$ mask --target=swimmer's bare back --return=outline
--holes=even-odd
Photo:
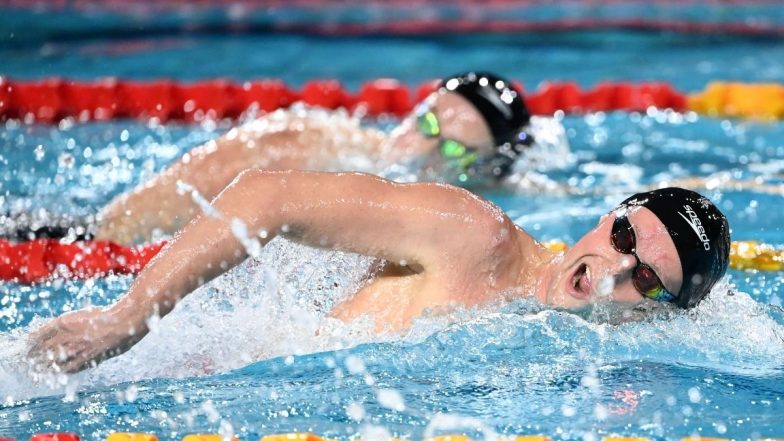
[[[255,235],[263,245],[277,234],[313,246],[359,253],[391,262],[398,270],[379,275],[352,298],[335,309],[333,316],[347,320],[366,314],[376,321],[377,329],[402,329],[425,309],[454,304],[472,306],[531,283],[539,266],[552,256],[492,204],[463,189],[441,184],[398,184],[370,175],[354,173],[345,174],[294,171],[276,172],[255,170],[244,172],[213,201],[212,206],[221,213],[221,218],[199,216],[187,225],[138,276],[128,293],[111,307],[67,314],[45,325],[32,336],[31,358],[45,361],[47,353],[63,353],[57,365],[67,371],[76,371],[127,350],[146,334],[148,317],[168,314],[181,298],[244,260],[249,253],[232,231],[231,223],[241,219],[251,234],[265,230],[266,235]]]
[[[376,151],[383,138],[383,133],[360,127],[357,121],[338,113],[316,110],[302,110],[296,111],[278,111],[231,130],[227,134],[191,150],[162,172],[133,190],[117,197],[104,207],[99,216],[101,221],[95,238],[130,244],[149,240],[156,229],[169,235],[174,233],[201,211],[190,195],[178,191],[178,182],[187,183],[209,202],[243,170],[255,168],[270,170],[286,170],[290,169],[323,171],[334,169],[335,159],[354,150],[361,150],[367,155]]]

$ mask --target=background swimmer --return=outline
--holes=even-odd
[[[232,130],[222,137],[194,149],[164,171],[130,192],[119,196],[100,211],[98,229],[93,231],[95,238],[130,243],[149,240],[154,232],[173,233],[199,212],[196,202],[178,190],[178,181],[195,188],[207,200],[211,200],[243,170],[254,168],[269,170],[361,171],[388,176],[397,175],[404,180],[424,180],[452,182],[463,186],[493,183],[509,175],[519,156],[540,137],[544,141],[554,136],[563,148],[567,148],[563,128],[553,120],[530,117],[520,93],[506,80],[491,73],[469,72],[444,79],[436,92],[419,104],[415,110],[388,134],[375,129],[360,127],[356,120],[331,116],[326,111],[278,111]],[[73,223],[67,220],[60,228],[43,228],[37,234],[59,236],[66,234]],[[30,231],[22,228],[20,238],[28,239]]]
[[[216,214],[198,216],[143,270],[126,296],[110,307],[67,313],[33,333],[30,357],[40,365],[53,365],[66,371],[77,371],[127,350],[147,334],[149,318],[168,314],[182,297],[246,259],[254,243],[264,245],[277,234],[316,247],[355,252],[387,261],[387,265],[347,300],[333,308],[331,315],[344,321],[368,315],[379,331],[404,329],[424,311],[452,305],[473,306],[502,298],[506,300],[531,297],[556,308],[578,309],[603,301],[626,309],[642,304],[671,303],[686,309],[699,303],[727,270],[730,232],[724,215],[708,200],[689,190],[670,188],[634,195],[603,220],[563,255],[552,253],[517,226],[494,205],[465,190],[442,184],[399,184],[370,175],[322,173],[297,171],[277,172],[254,170],[244,172],[212,202]],[[237,230],[251,232],[251,236],[236,235]]]

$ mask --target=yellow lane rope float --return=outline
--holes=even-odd
[[[749,83],[727,82],[711,82],[704,91],[688,96],[687,101],[687,108],[698,113],[716,117],[736,117],[770,121],[784,118],[784,85],[775,83]]]

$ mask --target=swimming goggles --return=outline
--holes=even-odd
[[[455,165],[464,173],[478,160],[479,156],[476,149],[469,147],[462,143],[456,140],[442,137],[440,125],[437,117],[433,111],[429,110],[420,113],[417,117],[417,131],[427,138],[437,138],[439,141],[439,151],[442,157],[448,160],[451,164]]]
[[[612,228],[610,239],[612,245],[615,250],[623,254],[632,255],[636,258],[637,263],[633,270],[632,277],[632,282],[636,290],[646,298],[661,302],[674,302],[677,297],[666,290],[661,280],[650,266],[642,262],[636,252],[636,236],[633,228],[626,215],[616,215]]]

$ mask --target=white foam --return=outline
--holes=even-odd
[[[558,169],[563,169],[574,165],[577,160],[576,156],[571,152],[565,128],[559,119],[548,117],[532,116],[530,123],[530,131],[535,143],[528,148],[524,149],[520,156],[515,162],[511,174],[504,179],[505,186],[518,192],[546,191],[550,194],[555,194],[563,191],[562,185],[548,177],[547,172]]]
[[[11,402],[35,396],[66,393],[66,398],[79,388],[90,388],[147,378],[197,376],[235,369],[271,357],[327,351],[393,339],[415,344],[441,332],[464,334],[472,346],[500,345],[520,348],[521,356],[531,356],[531,352],[555,358],[560,354],[589,352],[591,356],[615,361],[647,359],[760,375],[775,374],[784,358],[784,324],[771,315],[766,308],[742,292],[729,295],[730,290],[726,283],[718,286],[707,300],[692,311],[661,314],[642,321],[617,325],[593,322],[571,314],[538,308],[522,302],[523,314],[508,311],[516,307],[494,305],[480,309],[454,309],[446,314],[426,315],[418,319],[405,335],[375,335],[370,319],[344,323],[327,317],[325,313],[336,302],[355,290],[372,262],[360,256],[312,249],[276,239],[264,251],[259,259],[251,260],[189,296],[158,324],[157,329],[128,352],[85,372],[70,376],[58,376],[37,383],[28,375],[23,359],[26,348],[25,329],[0,335],[0,399]],[[543,347],[529,348],[530,341],[519,335],[546,335]],[[450,336],[438,344],[466,345]]]

